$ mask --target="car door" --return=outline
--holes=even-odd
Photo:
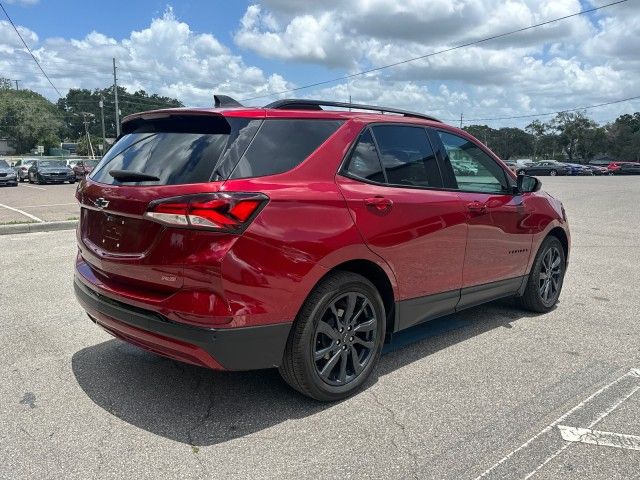
[[[466,251],[464,260],[461,298],[459,307],[465,307],[518,291],[525,273],[533,238],[531,231],[527,226],[528,213],[522,196],[514,193],[515,182],[492,156],[470,138],[439,129],[438,134],[446,154],[443,167],[445,178],[456,191],[466,208],[468,229]],[[477,171],[475,175],[463,176],[456,174],[452,164],[462,161],[475,164]]]
[[[344,196],[357,227],[369,248],[387,262],[395,274],[399,292],[397,329],[402,329],[426,319],[453,311],[459,299],[467,231],[466,219],[462,202],[456,192],[442,190],[443,183],[439,165],[425,129],[420,126],[385,124],[368,127],[362,133],[336,180]]]

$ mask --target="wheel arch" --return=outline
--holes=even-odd
[[[550,230],[546,237],[552,236],[556,237],[562,244],[565,258],[565,263],[568,263],[569,249],[569,240],[567,234],[563,228],[557,226]]]
[[[395,316],[395,294],[393,284],[386,271],[379,265],[372,260],[364,259],[353,259],[341,263],[334,266],[325,273],[318,281],[316,285],[320,283],[326,276],[336,271],[345,271],[355,273],[361,275],[371,281],[378,291],[382,299],[385,310],[386,320],[386,331],[389,333],[394,331]]]

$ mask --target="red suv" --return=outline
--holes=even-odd
[[[177,360],[218,370],[241,370],[277,367],[290,386],[313,398],[326,401],[343,398],[363,385],[379,360],[383,344],[394,333],[422,322],[502,297],[518,297],[525,308],[541,313],[552,309],[559,298],[571,241],[564,209],[559,201],[541,191],[537,178],[516,175],[488,149],[465,132],[424,115],[381,107],[303,100],[281,100],[261,108],[244,108],[227,97],[217,98],[215,109],[172,109],[135,114],[124,119],[121,137],[77,190],[81,207],[74,291],[93,322],[124,341]]]

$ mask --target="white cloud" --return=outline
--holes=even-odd
[[[33,45],[33,51],[57,87],[64,93],[68,87],[97,88],[112,84],[112,57],[117,59],[119,84],[132,90],[143,89],[147,92],[176,97],[189,105],[207,106],[212,104],[214,91],[240,97],[268,93],[292,87],[282,76],[275,74],[268,76],[259,68],[245,64],[241,56],[235,54],[210,33],[196,33],[185,23],[178,20],[169,8],[162,17],[153,19],[147,28],[132,32],[129,37],[120,41],[95,31],[80,39],[49,38],[39,43],[37,35],[33,32],[23,29],[27,41]],[[37,90],[46,92],[50,98],[55,98],[54,92],[23,49],[14,32],[8,31],[4,21],[0,26],[0,71],[9,72],[12,77],[21,79],[24,86],[32,86]]]
[[[419,104],[428,111],[441,111],[444,116],[458,116],[462,110],[467,118],[540,113],[571,107],[588,105],[640,94],[638,78],[640,54],[640,7],[624,5],[603,10],[596,15],[575,17],[510,36],[405,64],[378,72],[375,82],[357,77],[349,81],[351,90],[360,82],[369,88],[361,98],[352,94],[352,99],[362,100],[389,99],[395,107],[414,108]],[[578,12],[583,8],[579,0],[463,0],[456,2],[445,0],[353,0],[349,2],[301,2],[297,0],[263,0],[260,5],[250,5],[235,35],[236,44],[266,57],[292,62],[310,62],[331,67],[341,66],[349,73],[390,64]],[[438,100],[433,94],[450,91],[465,92],[454,109],[448,96]],[[341,93],[344,88],[340,85],[319,91],[324,94]],[[597,117],[620,106],[591,112]],[[389,95],[388,89],[396,89],[399,95]],[[406,97],[409,90],[419,97]],[[310,33],[309,37],[300,36],[299,31]]]
[[[311,83],[445,49],[455,45],[576,12],[581,8],[580,0],[461,0],[455,3],[448,0],[324,0],[264,0],[259,4],[248,6],[234,33],[235,45],[225,45],[211,33],[194,32],[189,25],[177,19],[171,9],[125,39],[114,39],[96,30],[82,38],[38,38],[37,33],[19,26],[23,36],[61,92],[70,87],[97,88],[111,84],[111,57],[117,57],[119,83],[133,90],[139,89],[179,98],[188,105],[211,106],[214,91],[242,98],[268,95],[297,86],[281,74],[271,74],[246,62],[236,50],[237,46],[296,70],[296,78],[303,79],[309,64],[315,64],[313,77],[306,80]],[[468,47],[319,88],[297,91],[291,95],[359,101],[428,112],[447,119],[457,119],[462,111],[466,119],[540,113],[605,102],[640,94],[640,2],[629,2],[594,15],[574,18],[505,38]],[[56,99],[55,93],[40,73],[8,23],[0,20],[0,71]],[[599,121],[610,120],[625,110],[640,109],[640,102],[610,106],[589,112]],[[260,99],[250,103],[263,105],[270,99]],[[596,6],[604,0],[591,0]]]

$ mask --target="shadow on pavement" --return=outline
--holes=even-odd
[[[310,416],[333,405],[315,402],[295,392],[286,385],[275,369],[250,372],[216,372],[162,358],[117,340],[111,340],[74,353],[72,360],[73,372],[80,386],[93,402],[122,420],[157,435],[194,446],[205,446],[223,442],[268,428],[287,420]],[[393,342],[386,346],[378,369],[370,383],[374,383],[377,378],[448,347],[498,327],[511,328],[510,323],[533,314],[519,310],[509,301],[501,301],[478,307],[417,326],[394,336]]]

